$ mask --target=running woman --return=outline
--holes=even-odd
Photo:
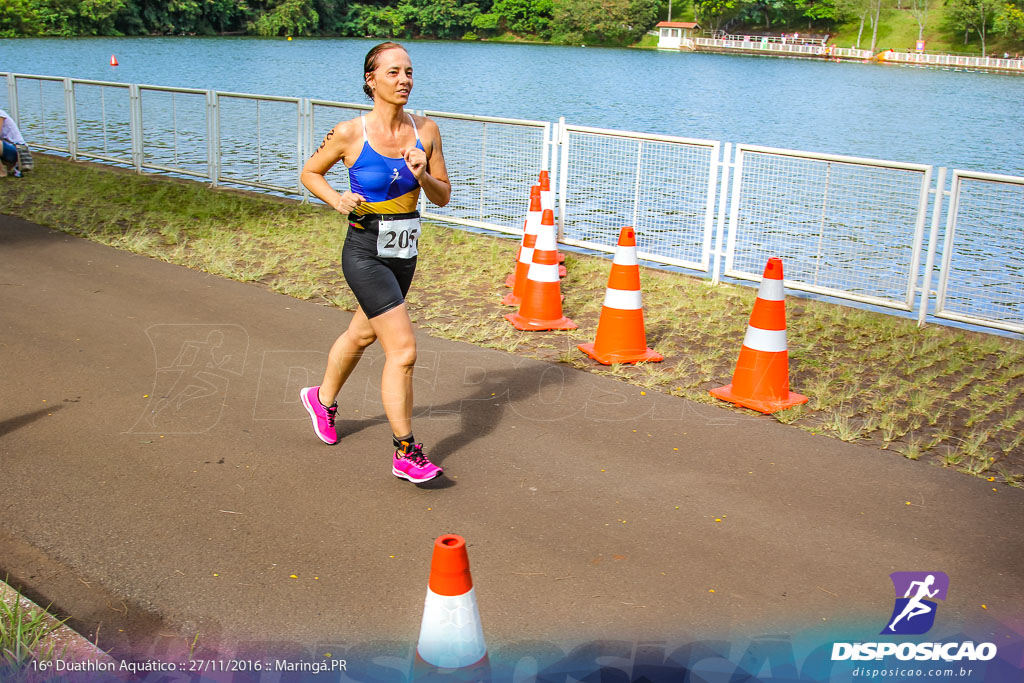
[[[331,130],[303,168],[301,180],[312,193],[348,218],[349,225],[342,253],[342,271],[359,304],[348,329],[332,344],[322,384],[299,392],[318,438],[329,445],[339,441],[334,423],[337,409],[336,397],[368,346],[379,339],[385,354],[382,382],[382,402],[393,433],[392,474],[418,484],[442,475],[442,469],[429,461],[412,434],[413,372],[416,359],[416,341],[405,301],[416,266],[420,216],[416,209],[421,189],[435,206],[447,205],[451,190],[443,156],[439,129],[433,121],[404,111],[413,87],[413,68],[407,51],[398,43],[386,42],[371,48],[364,60],[364,92],[374,103],[369,114],[341,123]],[[348,168],[351,190],[339,194],[323,177],[340,160]]]

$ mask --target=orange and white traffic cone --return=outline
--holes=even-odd
[[[476,598],[470,571],[465,538],[454,534],[446,534],[437,538],[434,544],[427,594],[416,653],[416,680],[432,679],[455,680],[488,680],[489,664]]]
[[[541,190],[541,203],[542,209],[550,209],[554,212],[554,196],[550,186],[550,179],[548,171],[542,170],[539,174],[539,183]],[[565,255],[559,251],[557,254],[557,263],[562,264],[565,260]],[[566,271],[564,266],[560,266],[560,276],[565,277]]]
[[[524,225],[524,232],[520,247],[517,254],[516,269],[506,279],[506,287],[514,288],[518,279],[521,284],[520,291],[525,280],[525,272],[532,261],[532,255],[539,229],[542,213],[540,193],[541,189],[539,185],[531,186],[529,208]],[[521,292],[513,292],[516,300],[510,300],[508,295],[502,302],[507,305],[518,305]],[[521,266],[525,262],[525,267]]]
[[[768,260],[731,383],[709,391],[712,395],[723,400],[769,414],[806,402],[807,397],[790,391],[788,372],[788,354],[782,260],[773,256]]]
[[[556,259],[556,244],[552,211],[548,209],[543,211],[540,229],[527,275],[519,312],[505,315],[516,329],[527,331],[558,330],[576,329],[577,325],[562,314],[562,299]]]
[[[642,307],[639,266],[637,257],[635,230],[631,227],[622,227],[609,278],[595,342],[577,345],[579,349],[598,362],[607,365],[615,363],[659,362],[665,359],[662,355],[647,347]]]
[[[531,262],[532,251],[523,251],[533,248],[544,208],[550,208],[544,206],[543,193],[544,191],[540,185],[531,186],[530,206],[524,226],[524,235],[517,256],[517,266],[513,273],[506,278],[505,285],[510,288],[515,288],[520,269],[518,263],[525,262],[527,268]],[[521,298],[521,291],[513,292],[514,296],[506,296],[501,303],[508,305],[518,305]],[[559,277],[565,277],[567,273],[565,265],[558,265]],[[534,203],[534,194],[538,196],[538,204]],[[564,255],[559,254],[561,261],[565,259]],[[525,274],[521,277],[525,278]]]

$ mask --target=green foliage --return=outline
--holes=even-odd
[[[970,30],[976,32],[981,39],[983,55],[986,51],[986,41],[996,19],[1006,4],[1004,0],[946,0],[947,11],[946,15],[948,24],[957,30],[963,30],[966,38]]]
[[[307,35],[366,36],[377,38],[406,38],[548,40],[568,44],[632,45],[668,13],[668,0],[83,0],[0,0],[0,37],[32,36],[213,34],[244,33],[268,36]],[[928,25],[914,30],[929,41],[929,47],[977,36],[983,41],[1001,35],[1000,50],[1019,51],[1024,40],[1024,0],[899,0],[906,12],[897,12],[893,0],[673,0],[673,20],[698,20],[703,28],[715,31],[728,24],[732,33],[758,29],[836,33],[844,22],[854,22],[853,37],[863,31],[862,20],[871,34],[872,3],[884,2],[877,38],[887,40],[893,24],[917,14],[923,25],[927,3],[932,5]],[[847,25],[842,42],[854,43]]]
[[[472,26],[473,19],[480,14],[478,5],[474,2],[462,2],[458,0],[400,0],[399,9],[415,29],[415,34],[443,39],[459,39],[465,32],[467,27]]]
[[[706,28],[712,31],[718,31],[723,23],[736,16],[742,9],[746,9],[745,5],[739,0],[694,0],[695,14],[699,23]]]
[[[1009,3],[1002,8],[1002,10],[996,18],[994,26],[995,32],[1001,33],[1010,38],[1016,40],[1024,40],[1024,7],[1019,7],[1013,3]]]
[[[569,44],[630,44],[635,42],[657,23],[658,0],[558,0],[554,7],[552,27],[554,41]]]
[[[546,38],[550,36],[550,27],[554,5],[553,0],[495,0],[491,12],[498,17],[500,28],[516,34],[531,34]]]
[[[26,0],[0,0],[0,38],[8,38],[38,34],[39,18],[36,13],[35,7]]]
[[[365,35],[380,38],[399,38],[406,37],[406,14],[396,7],[386,6],[379,7],[371,5],[358,5],[356,10],[355,35]]]
[[[319,17],[312,4],[312,0],[281,0],[278,4],[262,15],[250,24],[250,30],[261,36],[311,35],[313,28],[318,25]]]
[[[26,4],[32,11],[38,21],[38,32],[47,35],[63,36],[100,35],[119,35],[115,22],[116,16],[126,9],[126,0],[84,0],[80,2],[73,0],[28,0]]]

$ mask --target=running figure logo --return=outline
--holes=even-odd
[[[400,176],[400,173],[398,168],[394,168],[393,171],[392,177],[390,179],[390,183],[392,184],[399,180]]]
[[[886,627],[880,634],[920,635],[928,632],[933,626],[938,605],[931,598],[946,600],[949,584],[949,578],[944,572],[894,572],[890,577],[894,585],[896,596],[893,612]]]

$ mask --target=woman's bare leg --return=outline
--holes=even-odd
[[[372,331],[380,341],[386,357],[382,377],[382,402],[395,437],[402,437],[412,433],[411,421],[413,405],[413,373],[416,360],[416,343],[406,304],[402,304],[368,321]]]
[[[365,349],[375,341],[377,337],[370,323],[361,308],[357,307],[354,316],[345,332],[337,338],[330,350],[327,366],[319,391],[319,400],[325,407],[333,404],[338,393],[360,360]]]

